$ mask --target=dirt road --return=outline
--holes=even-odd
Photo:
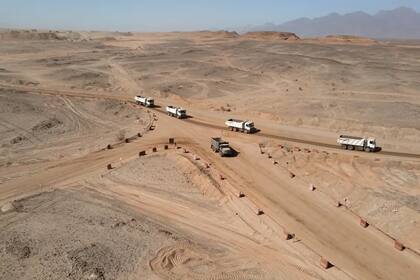
[[[227,133],[229,141],[241,152],[238,158],[223,160],[208,150],[210,137],[221,133],[218,125],[196,125],[202,123],[190,120],[183,121],[163,115],[159,115],[156,131],[130,144],[122,145],[111,150],[103,150],[75,160],[63,160],[40,167],[40,171],[33,175],[6,182],[0,189],[0,196],[3,200],[26,195],[64,182],[68,184],[86,175],[103,171],[108,163],[116,164],[136,158],[138,151],[158,145],[162,147],[170,136],[180,140],[177,145],[189,147],[208,160],[227,177],[230,183],[243,189],[268,216],[294,233],[313,250],[329,259],[335,265],[355,279],[397,279],[402,275],[407,279],[415,279],[419,273],[420,258],[408,251],[400,252],[394,249],[391,240],[372,230],[360,227],[356,218],[344,210],[335,207],[331,202],[308,191],[306,186],[297,179],[290,179],[286,170],[280,170],[260,157],[258,148],[259,137],[245,137],[241,134]],[[190,135],[197,135],[193,139]]]
[[[418,77],[419,50],[395,45],[339,45],[274,41],[242,38],[228,32],[146,34],[87,32],[69,41],[15,39],[2,41],[0,48],[0,129],[3,136],[0,143],[0,224],[6,232],[0,239],[0,258],[8,268],[0,268],[0,278],[45,279],[53,267],[56,278],[123,279],[286,279],[417,279],[420,274],[420,214],[420,171]],[[383,150],[377,153],[342,151],[334,141],[341,133],[376,137]],[[252,135],[230,132],[222,123],[231,117],[252,119],[261,131]],[[210,150],[210,138],[217,136],[228,140],[239,156],[223,159]],[[186,107],[191,118],[180,120],[167,116],[164,109],[168,104]],[[133,95],[142,93],[154,97],[159,107],[151,109],[133,104]],[[323,257],[333,265],[328,269],[322,268],[319,261]],[[401,252],[394,248],[394,238],[405,246]],[[170,137],[177,143],[164,149]],[[366,219],[365,228],[360,225],[360,218]]]
[[[132,98],[109,95],[93,95],[85,92],[75,91],[52,90],[26,87],[5,85],[3,83],[0,87],[6,89],[15,90],[19,93],[25,93],[29,94],[33,93],[46,95],[59,96],[78,97],[92,99],[98,99],[123,101],[133,103]],[[291,143],[312,145],[323,148],[336,149],[341,149],[338,145],[290,137],[262,131],[256,134],[257,137],[286,141]],[[227,129],[224,125],[212,123],[202,118],[198,118],[192,115],[191,118],[186,120],[187,122],[204,127],[220,130]],[[381,155],[405,158],[410,158],[419,159],[420,155],[419,154],[382,150],[374,154],[376,155]],[[162,114],[166,114],[163,104],[161,107],[151,109]]]

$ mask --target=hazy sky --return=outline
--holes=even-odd
[[[108,30],[157,31],[194,30],[235,27],[247,25],[263,24],[267,22],[279,23],[301,17],[315,17],[325,15],[332,12],[345,13],[361,10],[370,13],[375,13],[382,9],[390,9],[402,6],[410,7],[420,11],[420,0],[276,0],[138,0],[8,0],[0,0],[0,27],[63,29]]]

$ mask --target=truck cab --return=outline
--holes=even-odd
[[[181,108],[181,110],[180,108],[177,112],[178,116],[178,118],[185,118],[187,117],[187,113],[186,110]]]
[[[255,131],[256,130],[255,127],[254,123],[250,121],[247,121],[245,124],[245,130],[251,133]]]
[[[376,139],[372,138],[368,138],[367,141],[366,145],[366,149],[367,149],[371,152],[376,150],[377,148]]]
[[[234,156],[234,152],[231,147],[230,148],[229,142],[223,140],[219,137],[215,137],[211,139],[211,149],[215,152],[219,153],[221,157],[227,157]]]
[[[155,99],[150,98],[147,98],[145,104],[146,107],[154,107],[154,103],[155,105],[154,100]]]
[[[232,156],[233,152],[228,142],[222,142],[219,146],[219,153],[222,157],[225,156]]]

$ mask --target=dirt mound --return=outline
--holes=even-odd
[[[294,33],[288,32],[285,32],[264,31],[262,32],[249,32],[241,36],[245,39],[258,40],[277,40],[292,41],[296,41],[301,39]]]
[[[374,45],[379,44],[379,42],[373,39],[369,38],[356,36],[346,35],[330,35],[325,37],[319,38],[310,39],[310,41],[313,41],[321,43],[330,44],[346,44],[365,45]]]
[[[105,42],[108,42],[117,41],[117,38],[109,36],[105,36],[107,37],[99,38],[97,39],[103,41]]]
[[[233,31],[234,32],[227,31],[221,30],[223,31],[218,31],[212,32],[210,33],[217,37],[228,38],[236,38],[240,36],[238,33]]]
[[[10,202],[5,204],[0,208],[0,212],[3,213],[9,213],[7,212],[15,211],[16,209],[14,205],[12,204],[14,203],[10,203]]]
[[[24,136],[18,135],[20,136],[17,136],[11,140],[10,141],[11,144],[18,144],[26,140],[28,140],[28,138]]]
[[[56,118],[51,118],[51,119],[43,121],[32,127],[32,131],[35,132],[44,132],[59,126],[64,123],[63,122]]]
[[[130,37],[135,35],[131,32],[116,32],[116,35],[123,36],[127,36]]]
[[[62,41],[66,40],[69,41],[82,39],[79,33],[75,32],[46,31],[39,31],[34,29],[32,30],[7,30],[3,32],[0,32],[0,39],[3,40],[41,40],[58,41]]]
[[[5,243],[5,250],[7,254],[16,258],[16,259],[21,260],[28,259],[31,255],[32,251],[31,249],[31,245],[32,241],[28,240],[27,240],[17,234],[14,236],[9,240]]]
[[[106,279],[104,275],[113,275],[117,274],[120,269],[121,271],[121,266],[118,260],[114,257],[111,249],[101,244],[93,243],[83,248],[78,248],[69,254],[69,258],[72,264],[72,270],[70,274],[70,279]]]
[[[2,39],[6,39],[27,40],[63,40],[66,38],[59,37],[57,33],[53,32],[41,32],[25,30],[19,31],[21,30],[11,30],[0,34],[0,38]]]
[[[185,39],[194,41],[199,42],[215,42],[234,39],[235,39],[241,36],[237,33],[223,30],[218,31],[214,31],[202,30],[204,31],[190,32],[184,32],[176,33],[179,39],[180,38],[185,38]]]
[[[193,35],[197,35],[201,37],[207,37],[217,39],[223,38],[230,39],[236,38],[240,36],[238,33],[233,31],[233,32],[223,30],[217,31],[211,31],[203,30],[205,31],[194,32],[190,33]]]

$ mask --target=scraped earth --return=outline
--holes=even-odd
[[[216,232],[210,233],[198,227],[202,222],[204,226],[212,226],[214,230],[224,232],[217,227],[227,227],[235,218],[225,205],[227,197],[223,195],[208,176],[202,174],[196,166],[183,156],[168,154],[151,156],[144,159],[135,160],[108,173],[102,175],[100,180],[95,176],[73,184],[65,189],[59,189],[15,201],[0,217],[0,223],[4,229],[0,241],[3,246],[0,257],[3,264],[2,275],[4,279],[136,279],[154,279],[158,277],[165,279],[280,279],[272,273],[273,268],[259,263],[255,257],[255,252],[244,254],[245,249],[230,242],[251,242],[242,236],[241,227],[248,226],[237,222],[226,231],[228,236],[234,234],[230,230],[237,230],[235,240],[215,240]],[[168,211],[165,215],[170,217],[180,206],[184,212],[190,206],[189,216],[198,216],[196,227],[183,229],[164,219],[161,212]],[[151,173],[150,169],[160,167],[161,173]],[[161,207],[163,202],[168,207],[150,212],[155,207]],[[149,217],[138,214],[138,206],[143,210]],[[186,214],[182,223],[191,222]]]
[[[39,96],[16,94],[12,96],[4,91],[0,91],[0,130],[2,137],[0,144],[2,148],[0,152],[0,166],[26,164],[60,159],[66,157],[77,157],[98,150],[108,143],[122,141],[144,130],[151,120],[146,112],[140,111],[132,106],[128,106],[124,102],[104,100],[89,100],[77,98]]]
[[[207,32],[144,34],[113,32],[21,31],[0,31],[0,228],[0,279],[367,279],[417,279],[420,274],[420,205],[419,86],[418,75],[420,52],[412,43],[379,42],[364,38],[333,36],[322,39],[302,39],[291,33],[255,33],[242,35],[232,32]],[[375,154],[341,150],[334,142],[339,134],[376,137],[382,150]],[[223,121],[233,117],[253,120],[261,132],[250,135],[227,131]],[[235,158],[221,158],[210,149],[210,138],[217,136],[227,139],[238,153]],[[164,114],[166,104],[186,107],[190,118],[180,121]],[[154,97],[158,107],[144,108],[131,102],[136,93]],[[322,267],[320,259],[329,261],[329,268]],[[169,138],[174,138],[177,144],[169,144]]]
[[[254,263],[252,270],[252,259],[248,263],[248,267],[244,269],[242,264],[235,261],[230,252],[214,243],[197,240],[160,224],[155,223],[122,205],[90,190],[66,190],[46,193],[15,202],[19,209],[2,217],[2,227],[7,223],[6,231],[2,231],[1,242],[4,246],[0,254],[2,264],[1,279],[140,279],[154,279],[156,273],[164,279],[184,279],[191,276],[196,279],[275,279],[270,277],[264,277],[264,272]],[[56,221],[51,225],[50,220]]]

